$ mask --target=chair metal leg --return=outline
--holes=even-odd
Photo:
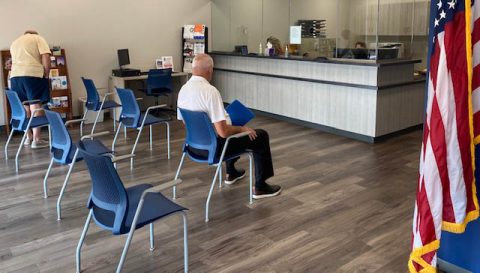
[[[90,210],[85,223],[79,242],[77,246],[76,253],[76,273],[80,273],[81,271],[81,256],[80,258],[81,250],[82,246],[84,242],[84,240],[88,231],[89,226],[91,219],[93,211],[94,210]]]
[[[51,128],[49,124],[48,126],[49,140],[49,148],[51,152],[52,148],[52,143],[51,139],[52,141]]]
[[[114,139],[112,143],[112,151],[116,150],[115,149],[115,146],[116,142],[119,132],[120,131],[122,126],[122,122],[120,122],[118,126],[117,130],[115,134]]]
[[[154,224],[152,223],[150,223],[150,251],[154,251],[155,247],[154,240]]]
[[[94,134],[94,132],[97,122],[99,118],[100,114],[103,110],[98,110],[97,113],[97,115],[92,128],[91,133],[92,134]]]
[[[167,155],[168,159],[171,159],[170,144],[170,125],[167,121],[166,123],[167,133]]]
[[[112,108],[113,116],[113,130],[116,131],[116,108]]]
[[[219,175],[218,180],[219,184],[219,188],[222,188],[222,174],[223,172],[222,163],[219,163],[220,167]]]
[[[141,209],[145,200],[141,199],[138,204],[136,212],[133,220],[131,226],[121,257],[119,263],[117,267],[116,273],[120,273],[122,269],[128,250],[135,231],[135,229]]]
[[[181,160],[177,169],[176,175],[175,176],[175,180],[178,179],[179,175],[180,175],[180,171],[183,165],[186,154],[184,151],[181,158]],[[176,199],[176,186],[174,186],[173,189],[173,199]]]
[[[27,131],[26,129],[22,138],[21,142],[16,154],[15,161],[16,171],[18,174],[19,168],[19,163],[18,161],[20,153],[24,145],[25,140],[27,136],[28,129],[27,127]]]
[[[221,166],[220,164],[219,164],[216,169],[216,171],[213,179],[211,185],[207,199],[206,205],[206,209],[205,222],[208,222],[209,220],[209,205],[214,188],[214,187],[216,183],[217,177],[219,173]]]
[[[152,125],[150,125],[149,128],[149,134],[150,132],[149,136],[150,150],[154,149],[153,148],[152,141],[152,134],[153,136],[152,129]]]
[[[57,221],[60,221],[61,219],[61,202],[65,191],[68,184],[71,173],[75,164],[75,162],[79,152],[78,148],[75,153],[71,164],[70,165],[68,172],[65,179],[61,190],[57,201]]]
[[[124,127],[124,138],[126,141],[127,137],[127,129],[128,128]]]
[[[54,161],[54,159],[53,156],[51,160],[45,176],[44,179],[43,183],[44,191],[44,198],[48,198],[48,178],[52,168]]]
[[[5,154],[5,159],[8,159],[8,146],[13,136],[13,134],[15,130],[13,129],[12,128],[6,143],[5,146],[4,150]]]
[[[249,159],[249,204],[253,204],[253,155],[250,153],[248,153]]]
[[[134,154],[140,137],[143,130],[143,126],[141,126],[138,133],[135,143],[132,150],[131,154]],[[133,169],[133,163],[134,159],[133,157],[130,159],[131,163],[131,169]]]
[[[86,118],[88,111],[88,110],[87,108],[84,114],[82,119],[83,119],[80,124],[80,137],[84,136],[83,135],[83,129],[84,121]]]
[[[184,272],[187,273],[188,271],[188,222],[186,213],[183,211],[181,211],[183,219],[184,229]]]

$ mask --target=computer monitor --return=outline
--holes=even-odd
[[[234,52],[239,54],[242,55],[248,55],[248,47],[245,45],[236,45],[235,48]]]
[[[118,51],[117,49],[118,60],[120,68],[122,68],[122,66],[130,64],[129,53],[128,49],[119,49]]]
[[[354,59],[368,59],[369,54],[368,49],[364,48],[356,48],[352,49],[352,52]]]
[[[337,58],[352,59],[354,58],[354,53],[353,55],[352,49],[348,48],[334,48],[333,51],[333,57],[334,55],[336,59]]]
[[[385,59],[397,59],[399,54],[399,48],[378,48],[378,56],[375,56],[375,52],[376,53],[374,49],[370,50],[370,59],[384,60]]]

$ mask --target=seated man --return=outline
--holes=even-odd
[[[200,54],[195,57],[192,64],[192,77],[181,89],[179,93],[177,107],[192,111],[199,111],[207,113],[219,137],[218,142],[217,153],[220,154],[223,148],[226,138],[232,135],[243,132],[249,132],[249,135],[238,139],[232,139],[229,144],[225,155],[241,152],[247,150],[251,150],[253,154],[255,165],[255,185],[253,198],[258,199],[270,197],[280,194],[281,190],[280,186],[267,184],[266,180],[274,175],[268,133],[260,129],[254,130],[247,127],[232,126],[228,116],[224,108],[223,101],[219,92],[215,87],[210,84],[213,74],[213,60],[208,54]],[[226,171],[227,175],[225,183],[232,184],[241,179],[245,176],[245,171],[236,169],[234,165],[238,158],[226,162]],[[190,152],[194,153],[200,156],[209,156],[207,151],[190,148]],[[178,119],[182,119],[180,112],[178,110]]]

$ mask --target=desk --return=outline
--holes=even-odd
[[[148,77],[148,75],[139,75],[141,76],[123,77],[109,76],[108,91],[114,94],[112,97],[117,103],[121,102],[116,94],[115,87],[122,88],[128,88],[133,90],[136,97],[141,97],[145,99],[139,103],[141,110],[145,110],[149,106],[153,105],[154,97],[147,97],[144,92],[138,91],[139,88],[143,88],[143,83]],[[190,74],[185,72],[173,72],[172,75],[173,93],[168,97],[168,101],[166,103],[164,98],[160,98],[160,104],[164,103],[168,104],[172,109],[176,108],[176,103],[178,92],[183,85],[189,80]],[[116,116],[117,121],[121,111],[117,111]]]

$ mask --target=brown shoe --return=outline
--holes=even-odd
[[[277,185],[269,185],[265,183],[265,185],[261,187],[256,187],[254,188],[253,197],[255,199],[260,199],[277,196],[278,195],[281,193],[281,187]]]

